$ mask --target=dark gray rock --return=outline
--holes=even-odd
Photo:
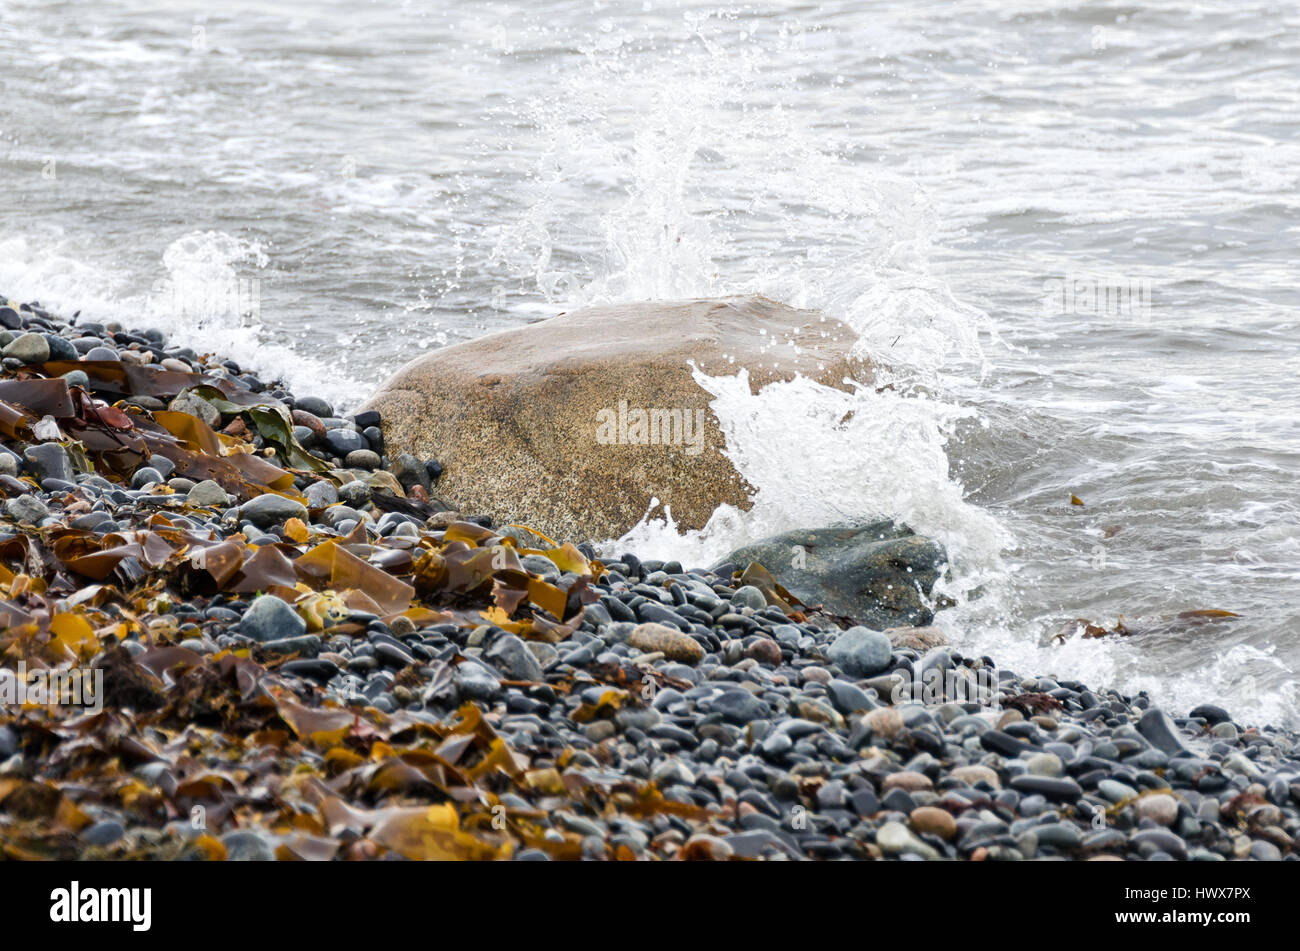
[[[88,845],[95,845],[104,846],[113,844],[123,837],[125,830],[121,822],[114,820],[104,820],[92,824],[82,831],[80,839]]]
[[[322,639],[313,633],[304,635],[263,642],[263,648],[269,652],[281,654],[291,654],[296,653],[306,657],[315,657],[322,649]]]
[[[77,361],[81,355],[72,342],[56,334],[48,333],[44,335],[49,349],[49,359],[60,361]]]
[[[859,678],[870,677],[887,669],[890,665],[892,648],[889,638],[881,632],[858,626],[849,629],[840,634],[827,649],[827,656],[849,676]]]
[[[743,567],[758,561],[793,594],[810,606],[821,605],[825,612],[849,617],[864,625],[881,630],[897,626],[931,624],[934,613],[924,604],[921,592],[929,596],[948,558],[941,546],[889,521],[854,529],[823,529],[799,530],[773,536],[730,553],[723,561]]]
[[[766,717],[771,713],[770,707],[763,701],[745,689],[726,689],[722,693],[708,701],[708,711],[721,714],[728,722],[743,724]]]
[[[1144,713],[1137,723],[1137,730],[1156,748],[1171,756],[1188,751],[1179,735],[1178,728],[1164,712],[1157,708],[1152,708]]]
[[[260,834],[251,830],[240,829],[225,834],[221,840],[226,852],[227,861],[274,861],[274,853],[269,842]]]
[[[272,493],[267,493],[256,497],[240,506],[239,511],[240,517],[246,519],[259,528],[266,529],[283,523],[291,518],[298,518],[306,522],[309,514],[305,506],[288,498]]]
[[[358,480],[345,483],[336,490],[340,500],[348,506],[360,508],[366,505],[372,497],[372,492],[369,486]]]
[[[1163,828],[1140,829],[1132,834],[1129,846],[1140,851],[1158,851],[1166,853],[1176,859],[1185,859],[1187,855],[1186,845],[1183,840],[1173,833]]]
[[[327,402],[321,398],[309,396],[302,396],[295,401],[295,408],[321,418],[334,417],[333,407]]]
[[[272,595],[262,595],[252,602],[240,621],[239,629],[242,634],[261,642],[272,642],[300,636],[306,632],[306,623],[286,602]]]
[[[48,442],[32,446],[25,450],[23,455],[26,466],[36,480],[40,482],[51,478],[69,482],[73,481],[74,474],[71,462],[67,452],[61,444]]]
[[[12,519],[21,523],[32,524],[37,524],[49,515],[49,509],[40,499],[33,495],[21,495],[4,501],[4,511]]]
[[[839,679],[834,679],[826,686],[834,706],[842,714],[846,715],[854,712],[875,709],[877,705],[867,693],[852,683]]]
[[[360,450],[368,450],[368,446],[363,436],[358,432],[348,429],[339,428],[326,431],[324,438],[325,445],[333,455],[345,457],[350,453]]]
[[[283,664],[277,668],[278,672],[286,674],[310,679],[325,683],[340,673],[339,667],[331,661],[324,659],[296,659]]]
[[[1019,775],[1012,778],[1010,784],[1013,789],[1022,793],[1038,794],[1054,801],[1076,802],[1082,795],[1082,788],[1071,778],[1059,778],[1031,775]]]
[[[497,636],[483,656],[510,679],[515,680],[540,681],[544,678],[541,666],[534,655],[520,638],[512,634]]]
[[[1231,722],[1231,716],[1224,708],[1211,704],[1201,704],[1192,710],[1189,715],[1194,718],[1199,717],[1204,719],[1212,726],[1225,722]]]
[[[393,462],[391,468],[392,473],[405,490],[409,491],[413,486],[418,485],[422,486],[426,492],[430,490],[431,484],[428,470],[424,463],[413,455],[405,453],[397,456]]]

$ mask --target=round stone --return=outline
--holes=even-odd
[[[971,786],[984,783],[995,789],[1001,789],[1001,783],[997,772],[989,767],[977,764],[971,764],[957,767],[951,771],[950,776]]]
[[[738,608],[748,607],[756,611],[762,610],[767,604],[766,598],[758,588],[750,585],[746,585],[739,588],[731,598],[733,604]]]
[[[1149,818],[1162,826],[1169,827],[1173,825],[1177,818],[1178,812],[1178,804],[1172,795],[1158,794],[1140,797],[1134,804],[1135,812],[1139,818]]]
[[[219,484],[212,480],[203,480],[192,487],[187,493],[186,502],[191,505],[203,507],[222,506],[227,505],[229,501],[229,496]]]
[[[253,601],[241,619],[239,629],[241,633],[260,642],[272,641],[303,635],[306,631],[306,623],[286,602],[273,595],[262,595]]]
[[[876,843],[883,852],[888,855],[914,854],[923,858],[932,859],[937,857],[935,850],[914,836],[906,826],[897,821],[890,821],[882,825],[876,834]]]
[[[82,831],[81,837],[84,842],[90,845],[110,845],[120,839],[126,833],[122,823],[116,820],[103,820],[93,824]]]
[[[951,840],[955,835],[957,830],[955,818],[947,811],[941,808],[930,806],[922,806],[913,810],[910,814],[909,819],[912,829],[917,833],[935,835],[946,840]]]
[[[337,493],[339,500],[348,506],[360,508],[368,503],[372,496],[371,488],[363,482],[355,480],[346,483],[338,488]]]
[[[1058,777],[1064,774],[1064,767],[1060,758],[1052,753],[1040,753],[1029,757],[1026,763],[1027,771],[1034,775],[1053,777]]]
[[[142,467],[135,472],[132,478],[131,484],[133,488],[143,488],[150,485],[161,483],[164,477],[155,469],[151,467]]]
[[[781,649],[775,641],[764,637],[758,639],[744,650],[743,656],[757,661],[761,664],[774,667],[780,664],[782,659]]]
[[[258,527],[264,529],[281,524],[291,518],[298,518],[305,521],[309,518],[308,511],[301,503],[273,493],[265,493],[241,505],[239,509],[240,517],[248,520]]]
[[[901,789],[908,792],[927,791],[933,789],[933,783],[927,776],[918,772],[905,770],[887,775],[880,786],[883,794],[895,789]]]
[[[258,832],[243,829],[230,832],[223,836],[221,841],[226,850],[227,861],[272,861],[275,856],[270,844]]]
[[[891,659],[891,643],[883,633],[859,626],[848,629],[840,634],[827,650],[827,656],[848,675],[859,678],[869,677],[888,669]]]
[[[48,333],[44,334],[49,350],[49,359],[60,361],[75,361],[79,359],[80,354],[72,342],[56,334]]]
[[[348,429],[339,428],[327,430],[324,436],[324,444],[333,455],[346,458],[352,452],[368,449],[367,443],[361,433]]]
[[[380,455],[369,449],[358,449],[347,453],[344,462],[346,468],[372,471],[380,467],[381,463]]]
[[[702,646],[691,637],[676,629],[657,623],[646,623],[637,626],[631,633],[627,642],[629,646],[645,653],[662,652],[668,659],[692,665],[704,660],[705,652]]]
[[[3,357],[18,359],[25,363],[42,363],[50,358],[50,345],[45,336],[39,333],[29,332],[19,336],[3,348]]]
[[[318,397],[304,396],[296,400],[295,407],[319,418],[334,417],[333,407],[326,401]]]

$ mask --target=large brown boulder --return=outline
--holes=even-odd
[[[389,457],[405,452],[439,460],[445,469],[436,493],[463,509],[521,522],[554,537],[574,540],[615,538],[634,526],[656,497],[684,528],[700,528],[720,503],[747,508],[752,491],[722,452],[725,442],[709,406],[711,396],[693,380],[689,360],[708,375],[732,375],[747,367],[752,389],[799,374],[838,387],[848,378],[869,380],[869,365],[849,354],[855,335],[842,323],[758,296],[616,305],[585,309],[435,351],[406,365],[361,407],[380,412]],[[789,445],[772,451],[798,453],[798,433],[791,433]]]

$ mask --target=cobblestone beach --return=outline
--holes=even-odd
[[[1007,671],[992,658],[964,656],[943,625],[875,630],[788,600],[777,579],[742,563],[697,567],[602,551],[510,524],[508,512],[462,512],[438,493],[439,461],[386,454],[379,414],[339,416],[329,404],[258,379],[231,361],[170,345],[160,332],[60,317],[31,302],[0,307],[0,494],[0,847],[9,858],[792,860],[1297,860],[1300,755],[1295,734],[1250,724],[1251,712],[1208,705],[1177,712],[1067,675]]]

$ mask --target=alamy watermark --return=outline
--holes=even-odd
[[[80,881],[72,880],[68,888],[56,888],[50,894],[50,921],[57,923],[128,923],[136,933],[149,931],[151,927],[152,889],[147,887],[98,888],[81,886]]]
[[[204,319],[221,318],[236,321],[247,327],[259,323],[261,312],[261,280],[230,275],[218,278],[196,277],[182,277],[178,279],[162,279],[154,283],[148,301],[149,309],[154,312],[164,312],[168,315]]]
[[[0,669],[0,705],[20,707],[28,703],[43,705],[49,704],[78,707],[97,714],[103,710],[103,670],[98,668],[47,669],[39,668],[28,671],[25,661],[19,660],[16,670]]]
[[[1140,278],[1131,276],[1068,272],[1063,278],[1052,278],[1044,281],[1041,308],[1044,316],[1087,315],[1125,316],[1146,320],[1150,319],[1152,300],[1152,281],[1148,278]]]
[[[703,452],[705,436],[705,411],[701,409],[675,408],[647,408],[629,407],[627,400],[620,400],[616,409],[604,408],[596,413],[596,442],[602,445],[642,445],[684,446],[687,455],[696,456]]]
[[[961,666],[945,669],[936,666],[920,671],[896,670],[891,676],[890,702],[895,705],[915,701],[927,705],[940,705],[951,702],[976,704],[988,708],[1000,708],[999,681],[995,670],[988,668],[973,669]]]

